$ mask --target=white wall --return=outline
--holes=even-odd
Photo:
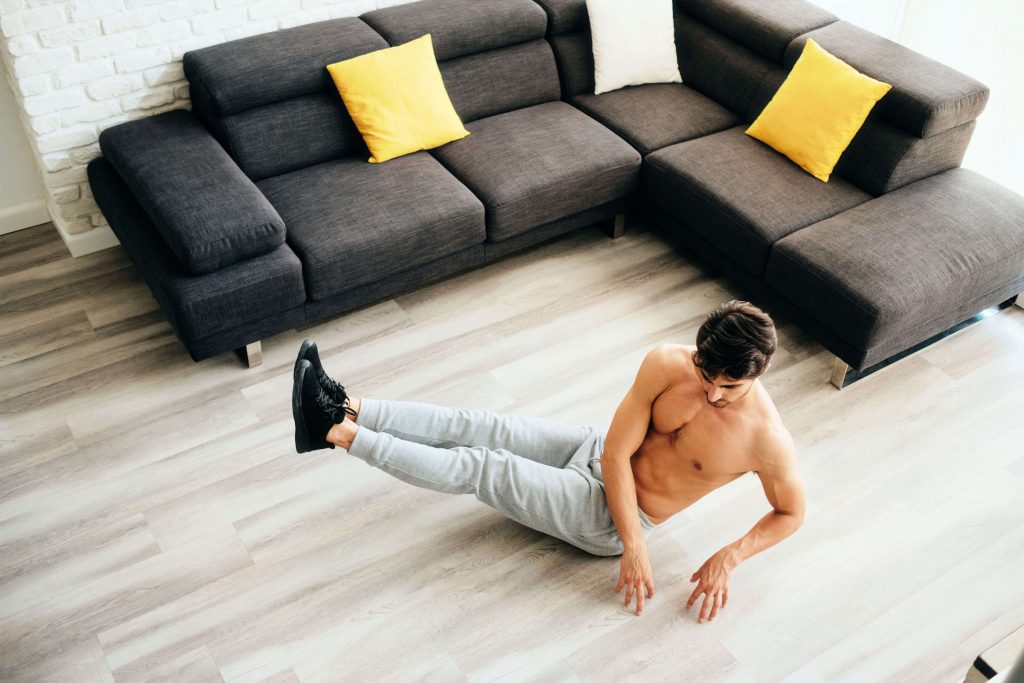
[[[4,78],[0,77],[0,171],[0,234],[44,223],[50,220],[45,207],[44,192],[39,173],[30,149],[9,84]]]

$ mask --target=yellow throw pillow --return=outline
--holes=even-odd
[[[434,53],[430,33],[398,46],[382,49],[326,66],[348,111],[371,153],[369,163],[377,163],[417,151],[434,148],[469,135],[453,106],[445,88]]]
[[[826,182],[843,152],[861,127],[872,108],[893,87],[863,74],[823,49],[809,37],[800,55],[788,76],[765,108],[745,132],[785,155],[815,177]]]

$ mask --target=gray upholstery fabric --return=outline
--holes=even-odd
[[[791,43],[785,54],[787,70],[796,62],[808,37],[813,37],[824,49],[867,75],[891,84],[893,88],[875,106],[883,117],[920,137],[928,137],[976,119],[984,109],[989,97],[987,86],[947,66],[889,40],[847,22],[840,21],[800,37]]]
[[[217,118],[281,100],[313,93],[334,90],[326,65],[389,46],[384,39],[359,19],[348,17],[304,25],[235,40],[187,52],[183,57],[183,64],[193,98],[197,91],[205,91],[204,105],[212,108],[210,115]]]
[[[606,128],[570,105],[559,100],[478,120],[466,125],[471,135],[435,149],[432,153],[479,197],[486,207],[488,240],[499,241],[535,227],[626,195],[633,189],[641,157],[632,147]]]
[[[584,30],[589,27],[589,20],[586,7],[586,0],[535,0],[545,11],[548,15],[548,32],[550,36]]]
[[[549,41],[555,56],[561,83],[562,97],[566,99],[582,94],[593,94],[595,89],[593,56],[591,34],[587,30],[550,36]]]
[[[797,36],[837,21],[837,17],[814,4],[805,0],[711,0],[675,0],[685,12],[737,42],[776,63],[781,63],[787,46]]]
[[[476,197],[425,151],[374,164],[352,157],[325,163],[260,181],[259,186],[288,223],[288,243],[302,260],[307,290],[311,299],[324,298],[430,261],[485,241],[484,208]]]
[[[325,65],[389,46],[383,38],[360,20],[352,17],[305,25],[240,39],[188,52],[183,57],[185,73],[189,80],[193,111],[254,181],[352,153],[360,153],[365,150]]]
[[[247,110],[221,119],[228,147],[239,166],[252,180],[259,180],[351,154],[368,158],[369,153],[361,137],[336,90],[295,97]]]
[[[953,169],[900,188],[780,240],[773,248],[765,277],[770,286],[854,345],[865,349],[902,335],[905,348],[940,331],[943,317],[964,302],[983,302],[982,307],[1003,301],[1006,287],[1024,285],[1024,198],[968,169]]]
[[[914,181],[960,165],[976,124],[972,121],[927,138],[920,138],[894,126],[873,111],[841,157],[835,168],[836,173],[876,196]]]
[[[422,265],[412,267],[385,278],[362,285],[324,299],[311,300],[306,303],[307,320],[311,322],[330,318],[364,305],[406,292],[422,288],[437,281],[525,250],[602,219],[622,212],[624,201],[620,199],[542,226],[501,242],[484,242]]]
[[[689,16],[677,11],[675,15],[676,44],[683,83],[701,92],[735,112],[745,121],[753,121],[767,104],[785,79],[789,71]]]
[[[273,332],[304,323],[303,303],[306,297],[302,277],[302,264],[286,243],[267,254],[243,261],[204,275],[193,275],[185,271],[127,185],[108,160],[101,155],[88,164],[87,171],[93,194],[118,239],[153,293],[172,326],[196,360],[210,354],[196,348],[196,341],[272,317],[278,318]],[[218,348],[216,353],[233,346]],[[244,345],[244,340],[235,345]]]
[[[531,0],[421,0],[366,12],[360,16],[392,45],[401,44],[430,33],[437,61],[441,61],[544,37],[547,27],[547,17],[543,9]]]
[[[588,94],[571,98],[570,102],[617,133],[645,155],[668,145],[702,136],[732,127],[739,123],[737,116],[712,100],[685,85],[674,83],[663,83],[627,87],[598,95]]]
[[[164,113],[119,124],[104,130],[98,138],[102,152],[123,178],[184,267],[194,274],[210,273],[230,264],[273,251],[285,242],[285,224],[269,202],[189,111],[176,109]]]
[[[641,176],[641,190],[647,198],[675,216],[754,275],[762,276],[772,243],[799,229],[846,210],[872,197],[839,177],[823,183],[766,145],[744,134],[744,125],[704,137],[670,146],[646,156]]]
[[[559,99],[560,89],[556,67],[550,46],[542,39],[452,59],[441,63],[440,67],[447,92],[463,123],[510,110]]]

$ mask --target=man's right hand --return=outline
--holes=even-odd
[[[647,588],[648,597],[653,597],[655,590],[651,568],[646,548],[642,543],[639,547],[623,553],[620,565],[620,578],[614,592],[618,593],[625,585],[626,589],[624,605],[629,608],[635,591],[636,597],[636,613],[638,617],[642,613],[644,604],[644,589]]]

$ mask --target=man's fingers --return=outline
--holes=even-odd
[[[717,614],[720,606],[722,598],[721,593],[720,593],[715,596],[714,603],[711,609],[709,616],[709,620],[713,620]]]
[[[699,616],[699,621],[706,621],[710,608],[714,601],[714,596],[710,594],[705,594],[704,600],[703,600]]]
[[[627,608],[629,606],[632,598],[633,588],[632,584],[627,584],[626,587],[625,597],[624,604]]]
[[[727,588],[723,590],[722,601],[722,605],[723,609],[726,606],[728,598],[728,588]]]
[[[652,580],[648,578],[647,582],[648,594],[649,597],[653,597],[653,596],[655,592],[655,588]]]
[[[704,591],[703,584],[698,584],[691,594],[687,602],[687,609],[691,608],[694,602],[702,591]]]
[[[620,577],[620,579],[615,588],[614,592],[617,593],[620,591],[624,584],[624,580]]]
[[[638,616],[642,613],[644,604],[644,595],[643,586],[637,586],[637,604],[636,613]]]

